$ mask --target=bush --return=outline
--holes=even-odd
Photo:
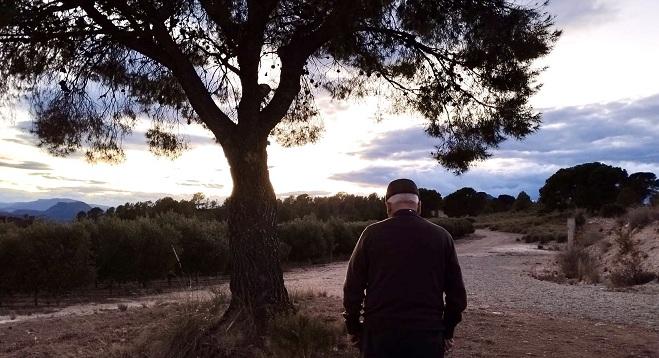
[[[442,227],[448,231],[455,240],[469,234],[473,233],[475,231],[474,227],[473,222],[466,218],[435,218],[428,220],[431,222]]]
[[[630,210],[627,216],[627,220],[631,229],[639,228],[640,229],[657,220],[659,220],[659,210],[647,207],[638,207]]]
[[[617,234],[615,241],[618,247],[618,251],[615,257],[615,267],[609,276],[609,280],[613,286],[629,286],[643,284],[650,282],[656,278],[656,274],[645,271],[642,267],[642,254],[633,240],[631,236],[631,227],[630,230],[621,229]]]
[[[608,218],[618,217],[623,215],[626,213],[626,209],[622,206],[618,204],[605,204],[600,208],[599,215],[603,217]]]
[[[369,221],[365,222],[346,222],[337,218],[331,218],[326,222],[325,229],[325,235],[329,238],[333,245],[333,255],[343,257],[351,255],[356,243],[364,229],[373,222]]]
[[[522,240],[527,243],[535,243],[537,242],[543,244],[554,241],[561,243],[567,241],[567,233],[563,231],[561,232],[552,231],[546,232],[541,232],[533,232],[529,234],[522,236]]]
[[[582,248],[575,247],[559,253],[559,266],[565,277],[591,283],[595,283],[599,282],[600,278],[598,273],[596,260],[586,251]]]
[[[291,248],[287,260],[295,262],[317,262],[330,257],[331,253],[334,249],[327,238],[325,230],[325,224],[321,221],[313,217],[307,217],[300,219],[295,219],[289,222],[278,225],[278,233],[280,240]]]
[[[179,239],[176,243],[177,249],[183,271],[187,274],[202,275],[214,275],[228,272],[229,264],[228,232],[226,223],[214,220],[202,220],[196,217],[185,217],[181,215],[172,213],[168,213],[157,216],[156,220],[159,226],[164,226],[170,223],[176,231],[180,233]]]
[[[44,292],[57,296],[72,289],[90,284],[94,279],[94,273],[92,257],[90,236],[83,226],[76,224],[58,224],[38,222],[23,229],[12,231],[11,235],[5,234],[0,242],[0,260],[2,266],[0,272],[0,286],[4,286],[4,290],[10,291],[29,293],[33,295],[35,305],[37,305],[39,293]]]

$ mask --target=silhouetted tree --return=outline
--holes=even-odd
[[[443,201],[444,212],[448,217],[474,216],[479,215],[483,210],[487,201],[487,194],[482,192],[477,192],[472,188],[466,187],[460,189],[453,193],[446,196]]]
[[[648,172],[638,172],[636,173],[630,174],[625,183],[618,196],[618,203],[624,206],[638,205],[642,204],[651,197],[659,192],[659,180],[654,173]]]
[[[494,212],[502,212],[511,210],[516,198],[513,196],[505,194],[502,194],[497,197],[494,201],[493,206]]]
[[[426,217],[432,217],[434,212],[440,211],[442,204],[442,197],[440,193],[436,191],[431,189],[419,188],[419,196],[422,203],[422,207],[421,216]]]
[[[289,0],[237,1],[210,0],[82,1],[65,0],[48,2],[23,0],[2,3],[0,22],[0,93],[8,97],[28,94],[35,116],[34,129],[42,147],[59,156],[83,149],[89,160],[118,160],[124,156],[120,141],[141,118],[150,119],[153,126],[146,132],[147,143],[156,154],[178,156],[186,142],[172,132],[178,122],[199,123],[212,132],[223,149],[231,170],[233,185],[229,214],[229,230],[233,264],[231,312],[243,312],[263,323],[274,312],[291,308],[279,266],[275,234],[276,198],[269,178],[266,149],[272,134],[284,147],[317,140],[321,126],[313,95],[322,90],[337,99],[386,93],[395,110],[417,111],[428,120],[427,133],[440,139],[434,156],[443,166],[464,172],[472,161],[490,156],[489,151],[508,137],[523,138],[538,128],[541,118],[527,103],[537,89],[538,70],[531,62],[549,52],[559,33],[552,29],[553,20],[539,4],[537,8],[506,0],[452,1]]]
[[[101,217],[104,213],[104,212],[101,208],[97,207],[94,207],[87,212],[87,218],[94,220],[95,220]]]
[[[541,188],[539,201],[547,210],[563,210],[568,208],[579,207],[597,211],[603,204],[615,202],[620,191],[627,180],[627,172],[623,169],[596,162],[583,164],[568,168],[561,169],[546,180],[545,185]]]
[[[532,207],[533,203],[530,197],[525,191],[521,191],[518,195],[514,202],[511,208],[515,211],[522,211],[530,209]]]

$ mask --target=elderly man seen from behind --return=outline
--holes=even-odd
[[[444,352],[453,346],[453,333],[466,306],[466,293],[452,237],[446,230],[426,220],[419,216],[421,205],[416,184],[407,178],[391,181],[387,189],[386,204],[389,218],[371,225],[365,229],[358,241],[349,262],[344,289],[344,315],[348,332],[353,343],[360,348],[362,357],[444,357]]]

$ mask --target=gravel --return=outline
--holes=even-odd
[[[577,318],[585,318],[599,322],[637,325],[659,331],[659,283],[647,284],[641,292],[625,291],[613,291],[602,285],[573,284],[561,284],[535,279],[530,274],[537,267],[546,267],[547,263],[554,259],[555,251],[537,250],[536,245],[517,242],[519,235],[502,233],[483,230],[478,230],[474,239],[457,241],[456,245],[468,294],[469,309],[482,309],[503,314],[509,311],[546,314]],[[342,262],[294,270],[285,274],[288,290],[310,290],[324,292],[330,295],[341,297],[347,262]]]

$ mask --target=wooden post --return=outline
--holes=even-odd
[[[571,217],[567,219],[568,239],[568,249],[569,249],[573,248],[574,244],[575,236],[576,223],[574,217]]]

